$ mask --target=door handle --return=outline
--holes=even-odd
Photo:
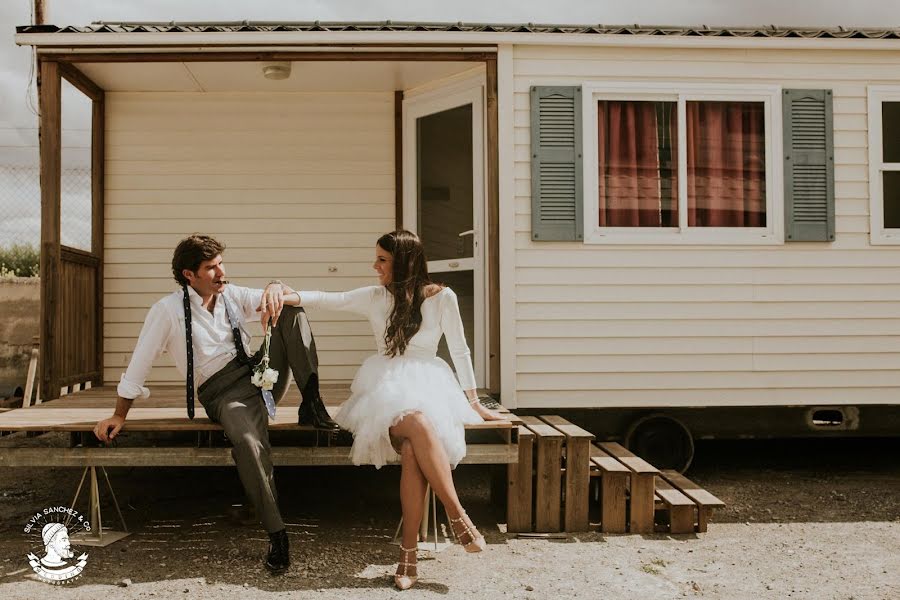
[[[470,235],[474,237],[475,232],[474,228],[473,230],[470,230],[459,233],[458,236],[459,237],[469,236]]]
[[[448,262],[448,266],[452,268],[456,268],[459,267],[460,262],[454,261],[449,263]]]

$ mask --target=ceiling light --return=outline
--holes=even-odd
[[[274,80],[283,80],[288,78],[291,73],[291,62],[273,62],[269,63],[264,63],[262,67],[263,74],[267,79]]]

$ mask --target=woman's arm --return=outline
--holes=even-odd
[[[451,289],[447,289],[443,294],[441,316],[441,326],[446,339],[459,382],[465,393],[473,409],[485,420],[502,420],[503,417],[485,408],[478,399],[474,371],[471,360],[471,354],[465,339],[463,323],[459,311],[457,295]]]

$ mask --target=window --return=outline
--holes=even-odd
[[[869,91],[869,124],[870,200],[871,240],[873,244],[900,244],[900,87],[870,86]]]
[[[781,153],[780,111],[771,109],[780,101],[778,87],[722,88],[630,84],[616,87],[584,85],[585,161],[585,240],[590,243],[781,243],[781,193],[774,184],[781,162],[773,159]]]

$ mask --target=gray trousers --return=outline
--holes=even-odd
[[[271,533],[285,529],[278,506],[268,431],[268,417],[259,389],[250,382],[251,367],[240,364],[235,358],[198,388],[198,398],[210,419],[221,425],[233,446],[232,453],[242,484],[266,531]],[[307,317],[302,308],[285,306],[272,335],[270,346],[270,367],[280,372],[278,382],[273,390],[275,402],[279,402],[287,390],[291,374],[301,389],[311,382],[311,376],[316,375],[318,365],[314,341]],[[258,352],[253,363],[257,362],[262,352]]]

